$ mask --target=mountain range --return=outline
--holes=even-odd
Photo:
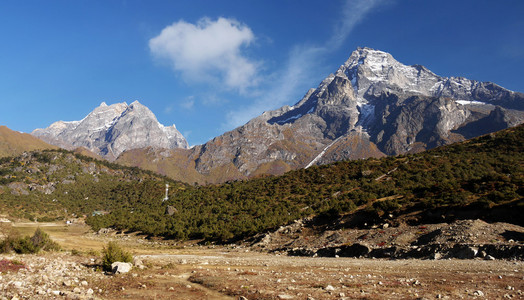
[[[440,77],[421,65],[407,66],[395,60],[389,53],[368,48],[358,48],[338,70],[323,80],[317,88],[310,89],[295,105],[265,112],[244,125],[217,137],[206,143],[188,149],[186,140],[175,128],[160,125],[151,111],[136,101],[130,105],[123,103],[108,106],[104,103],[81,121],[69,122],[57,122],[45,129],[36,129],[33,134],[54,145],[84,147],[106,158],[124,164],[148,169],[186,182],[215,183],[272,174],[281,174],[289,170],[349,159],[359,159],[417,152],[467,139],[524,123],[524,94],[511,91],[490,82],[480,82],[460,77]]]

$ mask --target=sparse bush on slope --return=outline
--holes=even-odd
[[[107,246],[103,248],[102,255],[102,266],[105,271],[111,271],[111,265],[115,262],[125,262],[132,263],[133,259],[132,255],[128,252],[124,250],[115,242],[109,242]]]

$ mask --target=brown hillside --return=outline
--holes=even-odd
[[[17,132],[10,129],[5,126],[0,126],[0,157],[15,156],[27,151],[39,150],[46,149],[58,149],[58,147],[50,145],[35,137],[29,134]]]
[[[143,169],[152,171],[169,177],[175,180],[191,183],[205,183],[205,180],[203,176],[195,170],[195,161],[188,157],[188,149],[154,149],[150,147],[146,148],[129,150],[123,153],[119,156],[116,162],[126,166],[135,166]]]
[[[84,147],[79,147],[73,150],[74,153],[89,157],[99,160],[105,160],[105,158],[95,153]]]

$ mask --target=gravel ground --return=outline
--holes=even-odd
[[[67,253],[48,253],[40,255],[4,255],[0,256],[0,261],[3,261],[3,268],[0,267],[0,296],[4,299],[49,299],[56,298],[79,299],[94,299],[104,292],[92,283],[102,279],[106,276],[101,272],[96,272],[93,268],[88,266],[93,263],[94,259],[83,257],[73,256]],[[13,265],[21,267],[19,270],[9,270],[9,265]]]
[[[524,299],[524,263],[520,261],[494,260],[402,260],[292,257],[221,248],[209,249],[194,246],[194,249],[185,249],[184,253],[190,252],[195,254],[170,254],[140,255],[135,258],[142,261],[145,269],[133,268],[128,274],[110,275],[96,269],[97,258],[60,253],[33,255],[15,255],[1,256],[0,261],[13,261],[26,267],[18,270],[2,271],[0,281],[0,298],[5,299],[227,299],[441,299]]]
[[[393,244],[399,247],[412,247],[427,241],[434,244],[464,243],[481,245],[487,243],[505,247],[522,245],[522,227],[501,223],[489,224],[479,220],[468,220],[454,223],[392,228],[377,228],[365,231],[340,229],[324,231],[317,236],[299,222],[265,235],[255,245],[199,246],[189,243],[182,245],[165,241],[149,241],[134,235],[117,235],[79,234],[71,229],[49,231],[57,240],[69,245],[76,243],[85,247],[74,256],[68,251],[30,255],[0,255],[0,299],[265,299],[494,299],[524,299],[524,261],[517,259],[488,259],[477,256],[473,259],[382,259],[335,257],[301,257],[287,256],[285,251],[274,251],[275,247],[296,248],[304,247],[320,249],[358,242],[367,244],[370,248]],[[106,274],[100,270],[100,260],[88,246],[105,244],[110,240],[115,240],[135,254],[135,267],[127,274]],[[273,252],[258,252],[254,249]]]

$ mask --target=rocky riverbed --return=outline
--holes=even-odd
[[[140,235],[118,233],[111,231],[94,234],[84,229],[57,224],[41,227],[65,248],[59,252],[43,252],[32,255],[0,254],[0,299],[244,299],[459,299],[463,298],[492,299],[524,299],[524,262],[522,258],[523,236],[524,228],[506,223],[489,223],[479,220],[464,220],[440,224],[389,226],[383,223],[368,229],[336,228],[318,228],[303,219],[239,244],[203,246],[197,243],[154,240],[149,240]],[[134,254],[135,263],[129,272],[121,274],[104,273],[100,268],[100,250],[108,241],[115,241]],[[395,259],[396,255],[373,257],[396,246],[394,254],[409,253],[400,259]],[[360,249],[361,253],[351,252]]]

